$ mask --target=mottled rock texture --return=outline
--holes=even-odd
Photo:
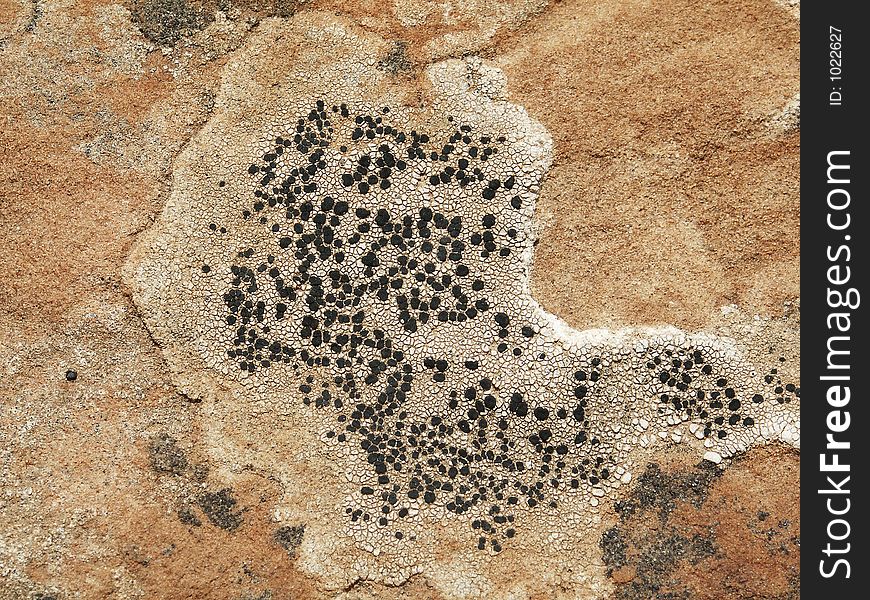
[[[1,0],[0,5],[0,247],[5,257],[0,272],[0,598],[575,598],[798,598],[799,529],[797,451],[775,443],[714,464],[666,441],[625,486],[592,509],[594,533],[580,553],[527,567],[524,554],[511,546],[483,560],[466,561],[462,544],[438,546],[432,568],[391,585],[361,568],[327,571],[338,562],[317,555],[323,512],[314,500],[333,485],[311,456],[275,442],[295,426],[261,420],[278,431],[274,438],[250,431],[214,398],[190,393],[146,326],[130,292],[129,251],[158,218],[173,193],[173,169],[179,154],[225,107],[220,99],[236,94],[232,69],[274,31],[348,29],[373,42],[380,53],[370,66],[408,110],[427,110],[434,96],[425,70],[436,61],[475,54],[505,74],[507,101],[524,108],[551,136],[553,157],[537,197],[531,291],[544,308],[578,329],[663,326],[727,337],[751,349],[753,360],[778,368],[770,385],[798,381],[798,150],[799,146],[798,25],[795,4],[765,0],[718,2],[406,2],[376,4],[347,2],[141,0],[131,2]],[[254,459],[266,450],[280,456],[288,476]],[[256,72],[256,93],[280,78],[266,69]],[[295,54],[286,48],[280,60],[292,68]],[[318,54],[316,40],[295,55]]]

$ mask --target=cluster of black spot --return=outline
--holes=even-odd
[[[779,376],[777,368],[772,368],[764,378],[765,382],[770,385],[776,402],[780,404],[787,404],[800,397],[800,387],[793,383],[785,383]],[[763,398],[760,394],[755,397],[757,402],[762,402]],[[780,357],[780,362],[785,362],[785,357]]]
[[[515,507],[557,506],[553,491],[597,484],[612,477],[615,461],[590,424],[590,404],[603,370],[601,358],[578,359],[569,386],[557,400],[544,400],[524,389],[502,389],[476,360],[443,355],[411,360],[406,354],[407,336],[416,336],[425,345],[427,328],[470,322],[493,333],[498,351],[518,357],[531,350],[539,328],[530,322],[513,322],[509,314],[492,306],[494,282],[488,281],[480,264],[503,260],[525,243],[522,233],[499,221],[497,209],[471,221],[462,214],[447,214],[418,201],[397,209],[387,198],[402,177],[420,177],[415,186],[457,186],[487,202],[521,210],[518,176],[490,168],[487,162],[508,146],[504,137],[476,134],[470,125],[460,124],[442,141],[416,131],[405,132],[388,123],[388,107],[375,114],[355,114],[345,105],[328,107],[321,100],[247,169],[255,188],[253,201],[241,214],[270,231],[275,245],[264,258],[249,248],[238,253],[223,296],[230,335],[226,355],[248,374],[282,362],[300,373],[299,391],[306,406],[330,412],[335,424],[325,437],[354,446],[366,456],[371,476],[359,490],[364,502],[347,513],[351,522],[375,522],[403,539],[402,522],[417,503],[436,504],[457,515],[467,514],[479,536],[478,548],[499,552],[504,541],[514,536]],[[698,350],[650,358],[649,366],[662,387],[661,402],[688,416],[708,420],[705,434],[727,421],[740,420],[740,403],[724,378],[717,380],[712,391],[705,378],[715,377]],[[438,398],[428,415],[408,407],[414,387]],[[225,235],[226,227],[209,226],[212,235]],[[205,276],[216,276],[212,266],[202,265]],[[396,318],[395,327],[383,325],[384,319]]]
[[[689,347],[676,352],[669,350],[651,357],[645,366],[656,375],[659,392],[659,414],[665,414],[672,411],[684,420],[694,420],[704,424],[703,437],[707,438],[715,434],[717,438],[724,439],[729,435],[725,425],[733,428],[737,426],[751,427],[756,424],[753,418],[742,414],[744,400],[727,377],[717,373],[712,364],[708,362],[700,349]],[[751,396],[751,402],[757,404],[763,403],[766,397],[757,393]]]
[[[337,427],[326,436],[357,445],[366,453],[373,480],[359,492],[380,498],[380,511],[348,510],[350,521],[375,521],[385,527],[407,517],[411,500],[439,504],[455,514],[473,513],[472,527],[480,532],[479,548],[500,551],[504,540],[514,536],[512,505],[534,506],[548,502],[547,488],[597,482],[610,476],[603,456],[569,460],[569,446],[595,446],[599,441],[589,434],[585,396],[599,373],[577,371],[572,405],[540,406],[524,392],[497,390],[476,361],[453,362],[452,357],[433,357],[412,365],[390,335],[372,323],[365,309],[373,300],[394,307],[401,330],[414,335],[423,327],[481,319],[491,308],[490,285],[475,269],[475,262],[505,258],[522,242],[515,228],[497,233],[497,216],[488,212],[475,224],[426,206],[407,207],[401,213],[371,203],[373,192],[388,193],[396,178],[425,166],[424,185],[463,187],[488,202],[505,193],[504,203],[520,209],[516,176],[488,177],[485,163],[498,153],[506,138],[474,135],[472,127],[462,124],[441,144],[416,131],[406,133],[386,123],[387,107],[378,115],[352,115],[345,104],[330,109],[320,102],[285,135],[275,138],[272,148],[247,169],[255,184],[253,205],[243,210],[243,219],[255,219],[274,234],[275,249],[259,264],[244,264],[254,255],[252,248],[238,253],[223,299],[227,308],[226,323],[235,333],[226,354],[250,374],[279,362],[294,367],[328,367],[332,377],[321,381],[308,372],[299,388],[306,405],[334,411]],[[427,371],[434,383],[445,383],[447,369],[460,369],[475,380],[463,389],[445,389],[444,410],[424,417],[413,417],[404,409],[412,388]],[[524,344],[538,332],[528,325],[513,326],[506,312],[497,312],[483,322],[498,334],[498,352],[522,353]],[[336,173],[325,159],[340,121],[350,142],[338,148],[341,157],[353,156],[352,170]],[[302,315],[295,335],[281,337],[272,329],[289,315]],[[515,457],[520,444],[538,454],[534,469]],[[521,429],[495,411],[504,402],[512,419],[527,422]],[[554,421],[571,431],[570,437],[554,433]],[[332,168],[329,182],[322,181],[321,173]],[[227,232],[213,223],[211,233]]]

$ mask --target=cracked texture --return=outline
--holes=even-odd
[[[447,590],[460,597],[507,545],[521,553],[564,552],[581,547],[601,500],[631,481],[634,469],[658,447],[682,442],[713,463],[769,440],[799,446],[798,387],[747,342],[675,330],[575,331],[540,308],[529,293],[528,274],[536,235],[532,218],[537,191],[551,161],[551,138],[522,108],[504,101],[504,74],[476,59],[436,63],[427,69],[428,96],[417,110],[404,107],[407,89],[392,87],[378,67],[389,44],[339,21],[310,13],[285,25],[264,26],[225,70],[214,116],[174,163],[172,194],[158,224],[141,239],[127,268],[136,300],[186,394],[215,404],[219,428],[232,421],[243,425],[219,442],[244,451],[247,461],[285,481],[288,491],[304,486],[291,455],[304,455],[308,468],[326,469],[317,498],[319,528],[301,548],[301,563],[314,574],[401,583],[414,574],[435,572],[454,557],[438,551],[447,544],[478,549],[479,556],[460,549],[467,574]],[[271,428],[269,448],[253,446],[265,427]],[[266,72],[272,85],[259,84]]]

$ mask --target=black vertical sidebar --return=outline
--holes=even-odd
[[[865,349],[870,342],[866,326],[870,292],[865,283],[868,266],[867,239],[870,235],[870,222],[867,217],[868,145],[865,114],[870,108],[867,91],[870,62],[867,40],[870,35],[864,2],[804,2],[801,8],[801,412],[802,435],[801,478],[801,577],[803,597],[840,599],[865,598],[870,594],[870,564],[867,551],[870,535],[865,525],[870,481],[870,417],[867,410],[870,367]]]

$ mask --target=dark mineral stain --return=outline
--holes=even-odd
[[[177,446],[177,441],[167,434],[161,433],[154,437],[151,442],[149,447],[151,463],[153,470],[160,473],[170,473],[176,475],[180,475],[185,471],[189,464],[187,459],[183,452]]]
[[[285,549],[291,556],[295,555],[303,539],[306,525],[296,525],[284,526],[276,530],[274,537],[275,541]]]
[[[201,495],[198,501],[200,507],[212,524],[228,531],[232,531],[238,528],[242,522],[242,511],[235,509],[237,502],[232,496],[232,492],[230,488],[226,488],[215,492],[208,492]]]

